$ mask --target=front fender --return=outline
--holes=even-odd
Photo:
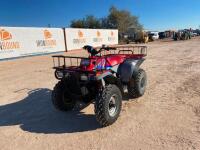
[[[97,77],[97,80],[101,81],[99,80],[103,81],[103,84],[115,84],[117,87],[118,85],[118,87],[123,94],[123,89],[120,79],[119,79],[116,77],[110,72],[106,72],[101,75]]]

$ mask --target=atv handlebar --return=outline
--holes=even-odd
[[[99,50],[97,50],[91,46],[90,45],[86,45],[82,48],[88,51],[88,53],[89,53],[93,56],[94,56],[102,52],[103,51],[117,50],[116,49],[115,47],[111,47],[103,45],[102,46]]]
[[[107,51],[112,50],[116,50],[116,48],[115,47],[111,47],[107,46],[107,47],[102,46],[98,52],[99,53],[102,51],[106,50]]]

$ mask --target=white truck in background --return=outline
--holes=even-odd
[[[149,37],[152,38],[153,41],[156,40],[160,39],[159,38],[159,32],[155,31],[150,31],[149,33]]]

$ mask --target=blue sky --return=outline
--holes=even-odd
[[[102,17],[106,16],[111,5],[113,5],[120,9],[124,9],[128,10],[133,14],[139,17],[140,22],[144,25],[145,29],[154,30],[158,30],[187,28],[191,27],[194,28],[198,28],[200,24],[200,0],[0,0],[1,9],[0,10],[0,26],[23,26],[46,27],[49,23],[53,27],[64,27],[69,26],[71,20],[81,18],[87,15],[93,15],[97,17]]]

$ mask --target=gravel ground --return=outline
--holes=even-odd
[[[37,149],[60,150],[64,149],[69,150],[80,150],[85,149],[90,150],[109,150],[113,149],[117,150],[150,149],[156,150],[157,149],[176,150],[183,149],[196,150],[200,149],[200,38],[196,38],[188,41],[171,42],[156,42],[148,44],[148,56],[142,67],[147,71],[148,77],[148,83],[147,90],[144,96],[140,98],[132,100],[124,100],[121,114],[117,122],[111,126],[101,129],[95,119],[94,112],[92,104],[79,112],[75,111],[66,113],[55,110],[51,103],[50,97],[53,87],[57,82],[54,76],[52,68],[52,60],[50,55],[33,57],[0,62],[0,149],[5,150],[30,149],[39,150]],[[87,55],[82,51],[70,53],[67,55]]]

